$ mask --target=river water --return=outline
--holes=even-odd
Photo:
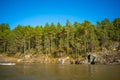
[[[120,65],[86,65],[88,64],[82,65],[74,65],[66,64],[68,65],[56,64],[47,64],[31,63],[32,64],[28,63],[22,63],[20,64],[20,63],[13,66],[0,66],[0,80],[120,80]]]

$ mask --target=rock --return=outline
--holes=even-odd
[[[89,54],[87,57],[89,65],[90,64],[95,64],[95,60],[96,56],[95,54]]]
[[[80,62],[83,64],[89,64],[88,61],[89,60],[85,60]]]
[[[58,59],[58,63],[63,64],[70,64],[70,58],[68,57],[64,58],[62,58]]]
[[[22,59],[17,59],[17,62],[22,62],[24,60]]]
[[[29,59],[31,56],[32,55],[25,55],[25,59]]]
[[[95,57],[93,57],[91,63],[91,64],[95,64]]]

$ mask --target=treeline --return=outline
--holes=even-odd
[[[79,55],[84,55],[88,52],[95,52],[103,50],[105,48],[109,50],[111,49],[112,45],[113,44],[117,42],[118,43],[120,48],[120,18],[116,18],[115,20],[111,22],[109,19],[105,19],[99,22],[95,25],[91,23],[87,20],[82,23],[76,22],[73,23],[75,24],[71,24],[69,20],[66,21],[66,25],[64,26],[63,26],[58,22],[57,26],[53,23],[50,24],[46,23],[45,26],[39,26],[39,25],[35,27],[29,26],[31,25],[25,26],[19,25],[15,27],[15,28],[11,30],[9,25],[7,24],[0,24],[0,53],[3,53],[14,54],[18,52],[19,52],[22,54],[49,54],[53,56],[54,57],[59,57],[63,55],[70,55],[74,56]]]

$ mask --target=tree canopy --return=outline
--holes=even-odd
[[[69,20],[66,21],[66,25],[64,27],[59,21],[57,25],[56,25],[53,23],[50,24],[46,23],[45,26],[40,26],[38,25],[34,27],[30,26],[31,25],[25,26],[19,25],[15,27],[15,28],[11,30],[9,25],[7,24],[0,24],[0,53],[5,53],[14,54],[18,52],[19,52],[22,54],[27,54],[28,51],[33,50],[34,50],[36,54],[50,54],[54,56],[55,57],[60,57],[61,53],[64,55],[84,55],[88,52],[92,52],[101,50],[104,48],[109,49],[111,42],[113,43],[118,42],[120,47],[120,18],[117,18],[113,20],[115,21],[110,21],[109,19],[105,19],[99,22],[97,22],[97,25],[92,24],[91,22],[87,20],[82,23],[76,22],[75,21],[73,25]]]

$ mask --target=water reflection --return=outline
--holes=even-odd
[[[89,80],[94,80],[95,75],[93,74],[96,74],[95,71],[94,65],[88,65],[88,76]]]
[[[120,71],[120,65],[66,65],[56,64],[58,65],[54,64],[43,64],[35,63],[31,64],[27,63],[21,63],[23,64],[18,64],[15,66],[0,66],[0,80],[120,80],[120,75],[119,77]]]

